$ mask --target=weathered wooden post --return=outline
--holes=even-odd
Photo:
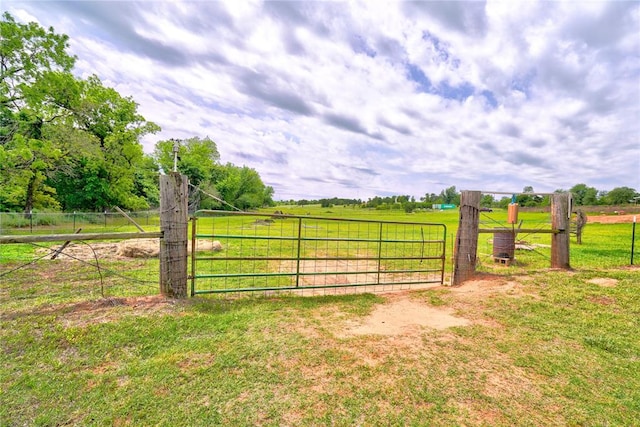
[[[459,225],[456,237],[454,251],[454,260],[453,285],[457,286],[474,275],[476,263],[479,225],[479,210],[481,195],[481,191],[462,191],[461,194]]]
[[[172,172],[168,174],[160,176],[160,224],[163,237],[160,241],[160,291],[163,295],[175,298],[187,298],[187,257],[188,229],[188,184],[187,177],[176,172]]]
[[[558,193],[551,196],[551,228],[555,231],[552,235],[551,250],[551,268],[570,269],[569,243],[570,241],[570,193]]]

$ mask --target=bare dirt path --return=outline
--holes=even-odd
[[[468,319],[455,316],[454,309],[435,307],[411,299],[409,294],[405,292],[398,294],[388,294],[386,303],[380,304],[360,323],[354,324],[346,328],[345,335],[366,335],[370,334],[385,335],[400,335],[424,327],[440,330],[455,326],[465,326],[471,323]]]
[[[635,215],[639,221],[640,219],[640,215],[628,214],[623,215],[590,215],[586,218],[588,223],[632,223]]]
[[[349,321],[338,335],[347,336],[372,334],[379,335],[395,336],[412,335],[424,328],[441,330],[457,326],[466,326],[474,323],[474,319],[464,318],[456,315],[454,308],[433,306],[412,296],[414,292],[405,290],[380,294],[386,301],[377,306],[367,317],[353,321]],[[445,289],[450,291],[455,300],[474,300],[498,293],[510,295],[516,297],[525,295],[522,289],[522,284],[516,281],[509,281],[499,276],[487,275],[480,275],[476,280],[469,280],[459,287],[430,287],[434,289]]]

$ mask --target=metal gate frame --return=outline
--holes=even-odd
[[[308,289],[354,287],[377,285],[412,285],[434,283],[443,284],[446,254],[446,224],[433,223],[388,221],[323,217],[315,216],[203,210],[199,210],[192,215],[191,258],[191,295],[213,293],[268,291],[296,291]],[[196,283],[203,280],[240,282],[252,280],[252,286],[241,285],[197,289]],[[223,249],[219,252],[208,251],[204,255],[198,249],[198,240],[221,240]],[[337,266],[329,271],[306,271],[306,263],[323,264],[327,269],[331,262]],[[202,232],[204,218],[211,218],[211,233]],[[311,277],[325,277],[325,283],[316,283],[316,279]],[[264,280],[265,285],[255,285],[256,280]],[[210,268],[198,266],[209,261]],[[280,281],[279,285],[270,284],[269,280]],[[333,276],[333,283],[328,283],[326,278]],[[280,267],[284,264],[289,265],[289,269]],[[341,279],[347,283],[338,283]]]

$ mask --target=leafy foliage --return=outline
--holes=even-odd
[[[173,170],[173,155],[174,145],[177,149],[177,171],[188,176],[190,184],[202,190],[205,197],[198,196],[197,204],[202,208],[217,208],[228,209],[232,206],[242,210],[252,209],[272,205],[273,188],[266,186],[262,181],[257,171],[246,166],[239,167],[229,163],[223,165],[219,163],[220,156],[214,141],[207,137],[203,139],[196,137],[183,140],[172,139],[158,142],[155,147],[154,157],[161,168],[166,171]]]
[[[78,155],[72,157],[56,173],[54,182],[61,195],[64,209],[82,209],[88,206],[101,210],[116,205],[132,209],[143,209],[149,207],[148,201],[144,198],[144,194],[136,194],[137,170],[143,167],[144,154],[139,140],[143,135],[157,131],[159,127],[147,121],[137,113],[137,104],[130,98],[123,98],[113,89],[104,87],[95,75],[85,81],[79,82],[81,89],[80,96],[71,107],[73,123],[83,132],[82,144],[89,146]],[[82,191],[69,192],[73,188]]]
[[[240,167],[228,163],[217,167],[215,185],[221,196],[224,200],[240,209],[245,210],[269,205],[273,204],[272,198],[273,192],[272,188],[264,185],[258,173],[253,169],[246,166]]]
[[[613,205],[630,203],[632,199],[637,199],[640,195],[635,189],[627,187],[616,187],[610,191],[603,197],[607,204]]]
[[[68,37],[55,34],[52,28],[45,30],[35,23],[27,24],[16,23],[12,16],[5,12],[0,23],[1,42],[0,47],[0,210],[23,208],[26,212],[40,205],[58,207],[54,196],[56,191],[45,183],[50,166],[61,157],[61,150],[43,137],[47,126],[64,116],[59,105],[47,89],[61,88],[60,83],[73,79],[69,73],[76,59],[67,53]],[[61,97],[66,95],[66,90],[55,91]]]
[[[594,205],[598,204],[597,196],[599,192],[593,187],[589,187],[586,185],[581,183],[574,186],[569,190],[572,194],[573,200],[576,205]]]
[[[56,34],[52,28],[45,30],[35,23],[19,24],[6,12],[1,21],[2,42],[0,53],[0,209],[30,211],[35,208],[99,210],[116,205],[133,209],[149,207],[145,198],[135,193],[136,170],[144,157],[139,139],[144,135],[159,130],[158,126],[145,120],[137,111],[137,105],[132,99],[120,96],[114,89],[105,87],[97,76],[92,76],[85,80],[78,79],[70,73],[76,58],[68,53],[68,36]]]
[[[161,168],[166,172],[172,171],[174,162],[173,149],[175,144],[178,148],[177,165],[177,170],[188,177],[191,184],[197,186],[212,179],[215,167],[220,157],[217,147],[214,141],[207,137],[203,139],[196,137],[183,140],[171,139],[157,142],[154,151],[154,157]]]

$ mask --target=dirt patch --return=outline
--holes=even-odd
[[[423,327],[440,330],[456,326],[464,326],[471,324],[469,320],[454,315],[452,309],[433,307],[411,299],[408,292],[387,297],[386,303],[376,307],[373,312],[360,323],[347,325],[343,332],[344,336],[373,334],[382,335],[401,335],[419,332]]]
[[[119,257],[138,258],[150,258],[159,256],[159,251],[160,247],[158,239],[137,239],[133,240],[129,240],[118,243],[118,248],[115,255]]]
[[[57,257],[57,259],[68,260],[78,260],[87,261],[95,259],[106,259],[119,260],[131,258],[155,258],[159,256],[160,244],[159,239],[134,239],[118,242],[112,242],[108,243],[98,242],[94,242],[74,243],[67,246]],[[203,240],[196,240],[196,251],[221,251],[223,248],[219,241]],[[38,252],[42,254],[56,250],[58,248],[54,247],[50,249],[40,249]],[[188,248],[188,252],[191,253],[191,245],[189,241]]]
[[[590,302],[592,302],[596,304],[608,306],[606,305],[612,305],[616,303],[616,299],[611,297],[603,296],[600,296],[596,297],[590,297],[588,298]]]
[[[294,273],[297,269],[301,274],[299,286],[352,285],[359,283],[374,282],[377,280],[377,273],[365,273],[365,271],[376,271],[378,267],[376,262],[368,260],[303,260],[298,264],[294,261],[289,261],[281,262],[278,268],[278,272]],[[364,273],[350,274],[347,272],[357,272],[361,271]],[[315,276],[314,273],[320,273]]]
[[[587,217],[587,223],[601,223],[605,224],[616,223],[632,223],[634,216],[638,217],[640,215],[628,214],[624,214],[620,215],[591,215]]]
[[[491,294],[499,293],[516,296],[520,296],[525,295],[522,284],[519,281],[507,280],[503,277],[485,274],[480,276],[475,280],[470,280],[466,281],[460,286],[448,288],[453,293],[457,295],[469,295],[473,297],[484,296]]]
[[[604,287],[614,287],[617,285],[618,281],[617,279],[609,278],[595,278],[587,281],[589,283],[598,285]]]
[[[86,261],[96,259],[119,259],[118,253],[119,243],[106,243],[88,242],[86,243],[76,243],[68,245],[56,258],[60,260],[79,260]],[[50,252],[50,249],[41,249],[37,252]],[[56,248],[52,248],[54,251]]]
[[[83,326],[89,324],[104,323],[118,320],[127,315],[144,316],[170,312],[177,301],[158,295],[149,296],[122,298],[107,298],[95,301],[89,301],[61,307],[59,309],[62,313],[59,318],[64,326]]]
[[[83,326],[120,320],[124,316],[130,315],[137,316],[147,316],[162,313],[172,313],[178,301],[159,295],[121,298],[109,298],[65,304],[46,305],[34,310],[14,312],[1,317],[5,319],[27,318],[33,315],[54,315],[63,326]]]

